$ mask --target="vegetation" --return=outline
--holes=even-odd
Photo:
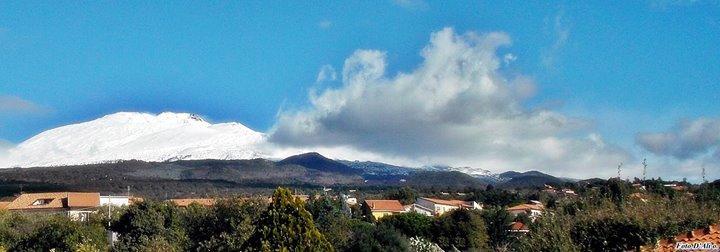
[[[396,214],[376,220],[364,220],[355,208],[344,207],[340,200],[331,196],[313,197],[304,203],[287,189],[275,189],[271,203],[264,199],[231,198],[220,200],[211,207],[196,205],[182,208],[170,203],[149,200],[126,208],[117,208],[109,214],[104,208],[84,222],[73,221],[61,214],[8,212],[0,210],[0,251],[165,251],[436,251],[442,250],[481,251],[636,251],[642,246],[651,246],[661,239],[717,222],[720,218],[720,181],[695,186],[686,184],[687,190],[669,192],[663,180],[636,181],[635,187],[630,182],[619,180],[595,180],[561,185],[576,191],[580,195],[563,197],[534,189],[508,191],[492,188],[484,190],[468,189],[467,199],[484,199],[485,207],[483,211],[459,209],[434,217],[413,213]],[[514,216],[507,212],[506,206],[532,199],[543,201],[547,207],[546,213],[533,221],[526,215]],[[426,196],[440,195],[437,190],[406,187],[388,191],[376,197],[415,195]],[[529,233],[511,233],[507,231],[512,221],[520,221],[529,226]],[[118,241],[111,246],[106,239],[107,229],[117,232]],[[646,185],[645,191],[638,185]]]
[[[273,195],[273,200],[269,207],[260,215],[255,225],[257,227],[255,231],[248,241],[246,248],[250,250],[275,251],[288,251],[292,250],[307,251],[332,251],[333,247],[331,245],[314,225],[313,219],[309,212],[304,209],[303,203],[300,199],[293,197],[292,193],[287,189],[279,188]]]

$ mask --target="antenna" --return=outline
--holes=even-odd
[[[703,183],[707,183],[706,177],[706,173],[705,164],[703,164],[702,167],[702,179]]]
[[[617,167],[617,178],[620,179],[621,177],[621,168],[623,164],[623,162],[620,162]]]
[[[647,164],[647,160],[648,159],[644,158],[642,163],[643,167],[642,176],[643,174],[643,182],[646,178]]]

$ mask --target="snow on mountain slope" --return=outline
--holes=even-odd
[[[96,163],[135,159],[149,161],[161,161],[183,159],[246,159],[266,156],[259,152],[257,146],[267,141],[263,133],[254,131],[238,123],[226,123],[212,124],[193,114],[168,112],[157,115],[145,113],[120,112],[87,122],[60,127],[43,132],[9,150],[5,162],[0,163],[0,167],[16,167],[49,166]]]

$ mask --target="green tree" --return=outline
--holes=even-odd
[[[105,229],[99,225],[87,225],[87,223],[75,222],[64,216],[53,216],[30,235],[22,237],[12,249],[14,251],[47,251],[51,250],[60,251],[73,251],[82,246],[90,246],[99,250],[107,247],[105,236]]]
[[[254,231],[253,221],[257,219],[262,212],[266,207],[266,203],[261,200],[257,199],[244,200],[240,199],[226,199],[219,200],[211,207],[207,207],[196,205],[192,205],[183,211],[183,217],[186,231],[190,240],[190,249],[197,251],[236,251],[241,250],[243,245]]]
[[[385,198],[398,200],[399,201],[404,205],[413,204],[418,196],[417,192],[411,188],[406,186],[396,189],[397,190],[392,190],[387,194]]]
[[[188,244],[188,239],[182,221],[180,211],[176,206],[172,204],[146,201],[135,205],[130,206],[124,214],[120,216],[118,220],[112,223],[111,230],[118,232],[118,241],[113,248],[118,251],[139,251],[146,250],[146,246],[153,245],[159,243],[167,243],[169,247],[165,250],[184,250]]]
[[[316,227],[313,221],[311,214],[305,209],[302,200],[294,198],[290,190],[282,188],[278,188],[273,195],[273,201],[269,206],[259,217],[255,225],[256,229],[250,238],[246,248],[250,250],[275,251],[334,251],[333,247]]]
[[[384,217],[379,220],[379,224],[389,225],[393,227],[408,237],[417,237],[432,238],[433,218],[425,215],[413,212],[409,213],[405,213],[392,215]]]
[[[482,212],[482,216],[485,222],[489,240],[489,245],[493,248],[504,247],[509,244],[511,240],[509,235],[507,231],[509,226],[513,220],[513,216],[511,216],[507,209],[500,207],[493,207],[486,209]]]
[[[573,240],[581,247],[583,251],[622,251],[635,250],[649,242],[651,234],[647,229],[643,229],[639,223],[627,218],[620,217],[618,218],[604,218],[585,220],[576,223],[572,231]]]
[[[436,219],[434,231],[434,240],[442,249],[452,249],[453,247],[462,250],[488,250],[488,238],[484,221],[480,213],[476,210],[458,209],[445,214]]]
[[[356,221],[352,226],[353,233],[351,243],[346,251],[367,252],[380,252],[409,251],[409,243],[408,239],[390,225],[375,225],[361,221]]]
[[[578,247],[574,244],[569,232],[570,226],[566,221],[549,214],[548,215],[538,218],[535,223],[531,227],[530,233],[520,239],[517,248],[518,251],[538,251],[549,252],[562,251],[564,252],[579,251]]]
[[[313,215],[315,224],[328,241],[339,251],[345,250],[348,248],[352,234],[352,220],[341,210],[340,201],[331,199],[327,197],[321,197],[323,198],[309,200],[306,205],[309,212]]]

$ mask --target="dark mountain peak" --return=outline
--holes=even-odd
[[[538,171],[533,170],[529,171],[523,172],[510,171],[504,172],[498,175],[502,178],[510,179],[520,177],[526,177],[530,176],[539,177],[554,177],[552,176]]]
[[[316,152],[308,152],[310,153],[305,153],[288,157],[282,160],[277,162],[278,165],[297,165],[305,167],[309,169],[313,169],[321,171],[330,172],[361,174],[362,170],[352,168],[349,166],[334,160],[328,158]]]

